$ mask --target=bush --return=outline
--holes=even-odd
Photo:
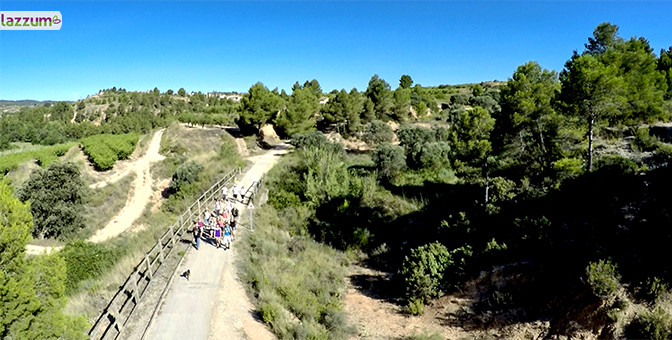
[[[419,298],[411,298],[408,302],[406,308],[405,307],[406,312],[412,315],[423,315],[424,313],[424,300]]]
[[[647,285],[648,289],[647,294],[652,301],[656,301],[665,293],[669,290],[669,285],[662,279],[658,277],[655,277],[647,279]]]
[[[627,338],[655,339],[658,340],[668,339],[672,331],[672,316],[665,310],[659,306],[652,310],[648,310],[640,314],[636,315],[632,322],[626,327],[625,334]]]
[[[409,304],[417,299],[425,301],[431,298],[437,297],[443,294],[443,283],[444,273],[452,260],[449,252],[444,245],[438,242],[434,242],[411,250],[411,254],[405,257],[401,269],[399,273],[403,279],[406,287],[407,296]],[[417,305],[416,301],[413,305]]]
[[[446,168],[450,169],[450,145],[446,142],[431,142],[423,145],[418,158],[420,166],[425,169],[437,170]]]
[[[582,166],[584,162],[580,159],[574,158],[563,158],[556,161],[551,165],[556,173],[556,178],[561,182],[568,179],[576,178],[583,174],[584,171]]]
[[[66,266],[66,293],[68,295],[77,291],[80,283],[86,280],[98,278],[102,276],[109,269],[113,266],[116,260],[117,256],[114,251],[110,250],[99,244],[89,243],[82,241],[75,241],[77,242],[67,244],[63,249],[61,254],[65,260]]]
[[[598,159],[595,165],[595,169],[600,172],[605,173],[616,175],[628,174],[629,175],[637,173],[639,168],[635,162],[627,158],[621,156],[615,155],[604,155]]]
[[[656,136],[651,136],[648,128],[640,128],[635,131],[635,138],[632,143],[635,148],[641,151],[654,151],[657,147],[660,142]]]
[[[436,132],[429,129],[417,126],[405,125],[400,128],[397,133],[401,146],[405,148],[409,166],[416,169],[421,167],[421,163],[419,159],[419,155],[421,152],[424,145],[428,143],[435,142]]]
[[[129,157],[135,149],[139,138],[139,134],[112,135],[104,134],[92,136],[81,139],[81,144],[85,152],[98,170],[107,170],[111,168],[118,159],[125,159]]]
[[[374,120],[366,125],[364,133],[362,139],[368,144],[373,145],[377,145],[383,143],[391,143],[394,137],[394,133],[389,125],[383,122],[378,120]]]
[[[338,143],[329,141],[321,132],[317,131],[312,131],[312,132],[296,134],[293,135],[291,143],[293,145],[298,149],[303,149],[305,150],[313,148],[317,148],[321,149],[328,150],[339,153],[344,153],[343,147]]]
[[[175,192],[188,191],[187,188],[198,179],[199,174],[205,169],[201,164],[191,161],[190,162],[180,165],[175,172],[172,177],[170,186]]]
[[[280,339],[346,339],[352,334],[342,310],[342,293],[345,288],[345,278],[348,260],[342,254],[327,246],[317,243],[297,230],[305,230],[306,216],[302,208],[291,208],[278,212],[272,206],[266,205],[257,210],[257,229],[243,240],[245,258],[241,260],[242,270],[242,277],[247,283],[256,298],[255,304],[260,312],[262,319]]]
[[[598,298],[607,298],[615,294],[618,287],[620,278],[617,273],[617,266],[610,261],[612,260],[601,260],[598,262],[590,262],[586,269],[587,281],[593,292]]]
[[[379,175],[384,178],[393,179],[397,177],[406,167],[405,155],[402,147],[384,143],[386,144],[380,144],[375,151],[372,158],[375,164]]]

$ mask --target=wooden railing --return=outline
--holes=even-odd
[[[154,275],[158,270],[180,240],[183,234],[193,225],[192,221],[202,214],[208,203],[220,194],[222,187],[230,182],[243,171],[239,168],[230,171],[198,198],[177,220],[157,241],[157,242],[146,254],[114,296],[92,327],[88,334],[91,339],[115,339],[121,334],[133,311],[143,297]],[[252,197],[256,189],[250,193]],[[249,188],[245,195],[251,192]]]

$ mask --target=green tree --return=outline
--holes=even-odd
[[[413,82],[412,78],[408,75],[402,75],[399,82],[399,87],[403,89],[408,89],[412,87]]]
[[[454,168],[459,172],[467,176],[472,176],[476,175],[476,170],[484,165],[487,157],[493,149],[490,140],[490,134],[494,127],[495,121],[490,115],[488,111],[480,107],[475,107],[474,109],[462,112],[457,116],[453,126],[451,128],[451,139],[449,142],[453,154],[455,164]]]
[[[184,97],[186,94],[186,92],[184,88],[180,88],[178,91],[178,95]]]
[[[40,238],[51,237],[61,238],[68,237],[85,226],[82,217],[83,205],[82,200],[86,191],[86,187],[81,177],[78,166],[74,163],[57,163],[52,164],[46,169],[40,169],[32,173],[29,179],[19,189],[17,196],[22,201],[30,201],[30,207],[34,222],[33,235]]]
[[[322,107],[322,114],[325,121],[329,124],[336,125],[340,133],[344,135],[351,135],[358,129],[361,124],[359,115],[363,108],[363,101],[355,88],[349,93],[342,89]]]
[[[287,137],[291,136],[297,133],[303,133],[314,129],[316,124],[316,116],[319,111],[319,99],[310,87],[299,88],[295,89],[289,99],[287,110],[280,112],[276,118],[275,123],[278,128],[279,133]]]
[[[65,123],[70,122],[74,115],[72,110],[72,106],[65,102],[58,102],[57,104],[51,107],[50,120]]]
[[[618,26],[610,24],[609,22],[604,22],[597,26],[593,33],[593,37],[588,39],[589,43],[585,44],[586,52],[593,54],[601,54],[607,52],[607,51],[623,41],[618,35]]]
[[[418,158],[420,164],[422,168],[437,171],[450,168],[451,152],[449,143],[445,142],[431,142],[423,145]]]
[[[0,134],[0,150],[6,150],[11,148],[12,147],[10,139],[8,135],[4,134]]]
[[[612,65],[607,66],[600,62],[595,56],[588,54],[580,56],[575,54],[567,64],[560,76],[562,84],[561,98],[569,113],[581,117],[588,127],[587,171],[592,171],[593,155],[594,130],[596,122],[604,119],[608,119],[610,115],[615,115],[625,104],[624,88],[623,79],[618,76],[618,69]]]
[[[261,126],[272,120],[275,116],[284,106],[283,100],[277,92],[272,92],[259,81],[249,89],[248,93],[243,96],[240,107],[239,118],[236,124],[247,134],[257,133]]]
[[[393,106],[392,93],[390,86],[385,80],[381,79],[378,75],[374,75],[370,80],[364,95],[373,103],[374,112],[376,119],[383,120],[388,118]]]
[[[447,248],[442,244],[438,242],[434,242],[411,250],[410,255],[406,256],[399,272],[404,281],[406,288],[406,292],[408,300],[416,298],[424,302],[431,298],[437,297],[443,294],[443,289],[446,287],[443,281],[445,272],[452,260],[451,255]]]
[[[322,96],[323,95],[321,87],[319,83],[316,79],[311,79],[313,80],[304,82],[303,88],[305,89],[309,89],[318,100],[319,102],[319,100]]]
[[[410,111],[411,97],[410,90],[406,88],[399,87],[394,91],[393,96],[393,106],[391,114],[395,120],[400,121],[405,121],[408,117]]]
[[[667,85],[667,89],[665,97],[668,99],[672,98],[672,46],[670,46],[667,51],[661,49],[660,55],[658,61],[657,68],[665,77]]]
[[[501,112],[496,116],[497,122],[493,135],[496,151],[502,154],[507,161],[512,163],[524,173],[530,175],[539,175],[551,169],[552,163],[558,159],[559,153],[556,141],[558,130],[559,118],[554,109],[553,100],[560,87],[557,73],[541,68],[537,62],[529,62],[518,67],[501,91]]]
[[[617,35],[619,27],[604,22],[598,26],[582,55],[574,54],[566,64],[561,76],[562,85],[561,100],[568,113],[578,114],[587,120],[589,145],[587,170],[592,170],[592,156],[593,136],[595,123],[602,121],[609,124],[634,124],[660,117],[662,113],[663,96],[667,88],[665,77],[658,69],[658,63],[648,42],[643,38],[635,38],[625,41]]]
[[[81,318],[73,318],[61,312],[65,304],[64,295],[65,268],[63,260],[57,255],[41,256],[28,263],[25,258],[25,248],[30,238],[30,231],[32,223],[29,204],[22,203],[13,196],[13,191],[7,180],[0,180],[0,250],[0,311],[0,338],[5,339],[86,339],[86,321]]]

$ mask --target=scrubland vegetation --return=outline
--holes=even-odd
[[[67,312],[90,317],[124,277],[124,264],[133,263],[159,232],[221,174],[244,165],[231,138],[220,129],[205,129],[206,125],[237,125],[249,144],[267,123],[296,147],[267,178],[268,204],[256,211],[257,229],[243,241],[241,268],[262,320],[281,338],[346,338],[355,332],[342,311],[347,268],[352,261],[390,273],[396,290],[387,293],[411,315],[421,314],[443,295],[472,293],[467,314],[443,315],[446,321],[461,325],[487,318],[477,327],[492,328],[534,321],[546,321],[546,336],[668,338],[672,332],[672,272],[665,263],[670,221],[669,210],[672,101],[672,48],[656,54],[645,38],[621,39],[616,25],[599,24],[582,51],[571,54],[562,72],[547,70],[533,60],[518,67],[507,82],[423,87],[404,74],[395,88],[375,74],[364,91],[342,89],[324,93],[317,80],[295,83],[290,93],[255,83],[238,103],[225,96],[177,91],[134,93],[114,88],[74,104],[63,103],[29,109],[0,117],[0,148],[10,148],[21,141],[50,147],[0,156],[2,174],[15,170],[20,163],[37,159],[44,169],[36,170],[14,191],[6,179],[0,185],[2,214],[0,240],[9,255],[0,272],[0,335],[46,337],[78,338],[85,330],[85,321],[61,313],[68,299]],[[78,140],[100,171],[132,153],[139,135],[167,125],[160,151],[168,158],[151,169],[160,178],[172,178],[166,201],[157,212],[147,212],[139,222],[149,227],[143,231],[96,245],[77,241],[77,236],[92,232],[84,228],[84,204],[101,201],[85,187],[76,164],[53,162]],[[24,249],[30,235],[68,241],[64,249],[55,255],[24,259]],[[437,334],[420,334],[416,338],[437,338]],[[200,126],[187,129],[174,121]],[[32,300],[35,293],[46,298]]]

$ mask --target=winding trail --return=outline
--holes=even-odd
[[[235,241],[231,250],[218,249],[202,241],[200,249],[189,248],[176,273],[180,273],[190,269],[190,280],[177,276],[168,289],[165,299],[159,302],[159,311],[155,319],[150,324],[143,339],[207,339],[211,340],[228,339],[275,339],[274,335],[261,323],[256,320],[253,313],[254,309],[247,296],[233,264],[237,250]],[[286,148],[281,150],[270,150],[260,155],[248,158],[254,164],[237,183],[244,188],[261,179],[277,162],[281,156],[287,152]],[[248,231],[248,208],[237,202],[240,213],[240,226],[237,237],[244,237]]]
[[[153,193],[152,188],[153,181],[150,170],[152,164],[163,160],[165,157],[159,154],[161,138],[165,129],[161,129],[154,134],[147,151],[143,156],[136,161],[131,170],[137,173],[132,184],[132,194],[128,199],[125,205],[112,219],[105,227],[97,231],[88,241],[96,243],[102,242],[119,235],[131,227],[136,220],[141,216],[146,206],[150,201]]]
[[[161,139],[165,128],[155,132],[145,154],[133,161],[121,163],[119,167],[104,180],[92,184],[88,187],[95,189],[104,187],[109,184],[115,183],[133,171],[137,173],[131,187],[131,192],[124,206],[108,223],[105,227],[99,230],[91,237],[87,241],[97,243],[102,242],[119,235],[133,226],[133,224],[142,214],[145,208],[154,195],[152,188],[153,179],[150,171],[151,165],[166,158],[159,154]],[[48,254],[63,248],[59,246],[49,247],[34,245],[27,245],[26,249],[26,253],[30,255]]]

